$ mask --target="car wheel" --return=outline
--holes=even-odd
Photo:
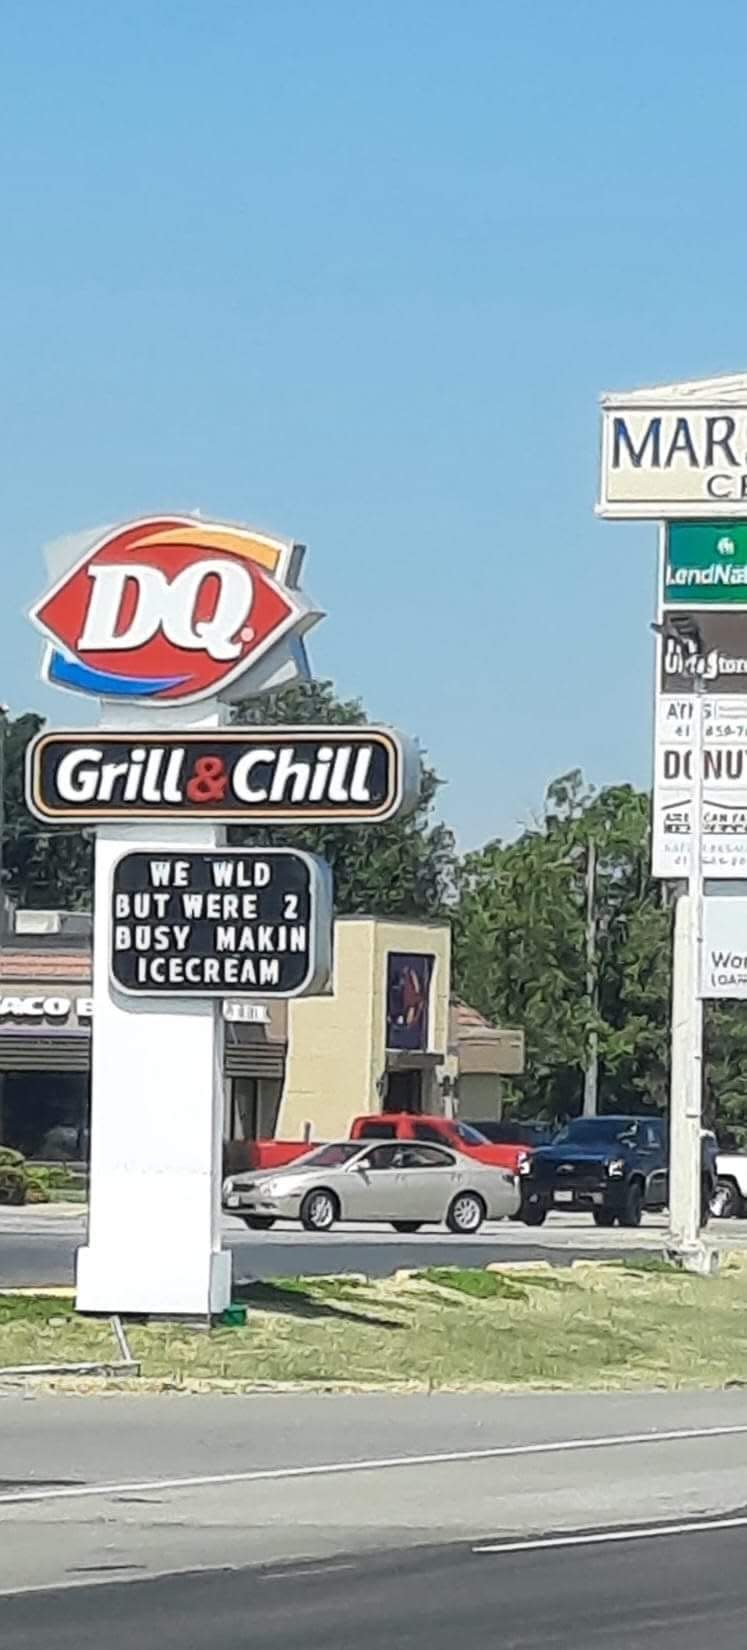
[[[484,1203],[478,1195],[471,1192],[465,1192],[457,1195],[452,1202],[446,1216],[446,1224],[453,1233],[460,1235],[471,1235],[479,1229],[485,1218],[486,1211]]]
[[[643,1210],[643,1192],[639,1182],[633,1182],[626,1188],[623,1210],[619,1218],[621,1226],[629,1228],[640,1226]]]
[[[728,1180],[718,1180],[716,1188],[710,1201],[710,1214],[716,1218],[738,1218],[742,1212],[743,1202],[735,1182]]]
[[[617,1214],[603,1208],[594,1208],[592,1212],[595,1225],[601,1228],[610,1228],[614,1226],[617,1219]]]
[[[527,1199],[520,1211],[522,1221],[531,1227],[538,1227],[545,1222],[548,1211],[547,1205],[539,1197],[533,1200]]]
[[[275,1223],[275,1217],[264,1216],[252,1214],[248,1214],[241,1217],[248,1228],[255,1230],[266,1230],[271,1228]]]
[[[393,1220],[390,1225],[397,1231],[403,1233],[410,1233],[418,1231],[423,1223],[419,1221],[403,1220]]]
[[[339,1205],[333,1193],[326,1189],[322,1188],[309,1191],[304,1198],[300,1210],[300,1218],[305,1229],[318,1232],[325,1232],[331,1229],[339,1215]]]

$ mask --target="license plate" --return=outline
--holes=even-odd
[[[239,1207],[240,1203],[240,1199],[238,1195],[232,1194],[227,1197],[226,1202],[227,1206],[232,1208]]]
[[[572,1203],[574,1195],[572,1191],[559,1191],[554,1193],[554,1202]]]

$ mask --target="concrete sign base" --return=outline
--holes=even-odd
[[[109,972],[112,873],[115,862],[128,850],[221,848],[226,835],[223,826],[190,822],[166,826],[111,824],[97,828],[95,854],[93,1024],[91,1092],[91,1160],[88,1244],[77,1253],[76,1308],[84,1312],[114,1312],[206,1317],[221,1312],[231,1300],[231,1254],[221,1249],[221,1167],[223,1124],[223,1018],[221,1001],[188,999],[146,1000],[125,996],[111,983]],[[215,727],[222,715],[212,704],[197,717],[194,709],[140,712],[106,706],[106,727],[142,721],[149,727],[180,725]]]
[[[231,1298],[231,1255],[220,1248],[220,1201],[223,1104],[223,1016],[220,1002],[205,1000],[132,1000],[111,985],[108,970],[111,872],[115,861],[129,848],[216,847],[216,828],[190,826],[160,830],[157,843],[147,842],[148,831],[131,827],[98,828],[96,847],[90,1201],[88,1246],[78,1253],[76,1305],[79,1311],[153,1313],[206,1316],[222,1311]]]

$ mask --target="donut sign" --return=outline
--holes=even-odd
[[[297,588],[304,547],[236,526],[185,516],[160,516],[132,522],[105,533],[31,609],[31,618],[47,642],[42,676],[51,684],[101,699],[179,706],[208,698],[228,696],[241,677],[284,649],[292,658],[291,675],[307,675],[301,637],[321,615]]]

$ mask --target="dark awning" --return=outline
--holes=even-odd
[[[90,1030],[60,1030],[47,1035],[30,1029],[0,1030],[0,1073],[27,1072],[89,1072],[91,1058]],[[224,1072],[227,1077],[264,1077],[282,1081],[285,1073],[286,1043],[268,1041],[264,1035],[258,1037],[255,1033],[264,1031],[263,1027],[239,1024],[226,1024]]]
[[[90,1068],[90,1033],[86,1030],[59,1031],[48,1036],[35,1031],[13,1029],[0,1031],[0,1073],[33,1071],[42,1072],[87,1072]]]
[[[286,1043],[268,1040],[264,1025],[239,1022],[226,1022],[225,1027],[225,1049],[224,1070],[227,1077],[263,1077],[282,1081],[285,1075]]]

